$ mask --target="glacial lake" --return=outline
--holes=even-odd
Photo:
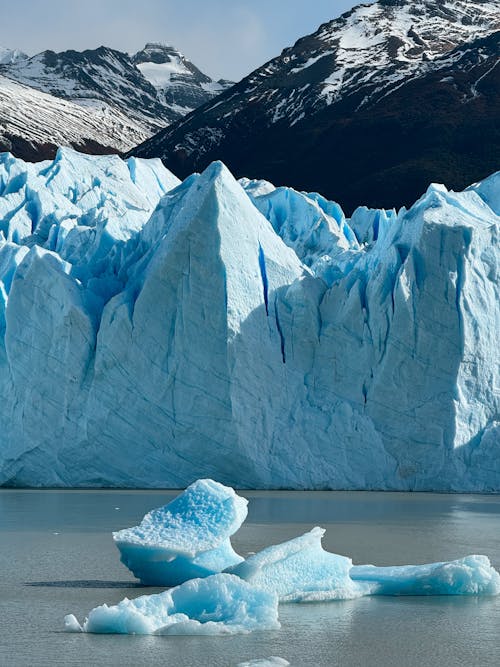
[[[500,598],[419,597],[397,598],[374,597],[342,602],[280,606],[281,631],[226,637],[148,637],[71,634],[63,632],[63,617],[73,612],[81,621],[94,606],[161,590],[141,587],[121,564],[110,531],[136,524],[148,510],[168,502],[176,493],[153,491],[34,491],[0,490],[0,665],[4,667],[87,666],[235,667],[241,661],[272,656],[284,657],[294,667],[490,667],[500,666]],[[301,534],[317,524],[327,529],[324,548],[352,557],[355,563],[402,564],[450,560],[474,553],[488,554],[494,566],[500,569],[500,496],[485,496],[348,492],[249,492],[249,519],[232,541],[242,555]]]

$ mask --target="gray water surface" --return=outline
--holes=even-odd
[[[234,637],[149,637],[69,634],[62,631],[64,615],[74,613],[81,621],[94,606],[161,590],[141,587],[120,563],[110,531],[136,524],[148,510],[166,503],[176,494],[164,492],[118,491],[30,491],[0,490],[0,667],[99,665],[191,667],[233,667],[245,660],[278,655],[297,667],[490,667],[500,666],[500,598],[374,598],[319,604],[280,606],[281,630]],[[232,542],[242,555],[301,534],[317,524],[326,528],[325,548],[352,557],[354,562],[381,565],[446,561],[474,553],[486,553],[500,570],[500,497],[484,496],[340,492],[249,492],[249,518]]]

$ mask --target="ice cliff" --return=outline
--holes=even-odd
[[[83,156],[64,148],[53,163],[27,164],[6,154],[0,156],[0,481],[4,485],[184,487],[197,477],[212,477],[239,487],[339,488],[500,491],[500,345],[499,253],[500,173],[458,194],[433,185],[409,211],[372,211],[361,208],[348,221],[338,206],[319,197],[260,182],[237,182],[220,162],[181,183],[157,161]]]

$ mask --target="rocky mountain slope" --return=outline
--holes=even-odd
[[[28,145],[18,156],[34,159],[52,156],[54,140],[82,149],[86,145],[93,145],[96,152],[125,150],[145,139],[216,95],[227,84],[215,82],[202,73],[174,48],[148,44],[145,49],[134,56],[104,47],[86,51],[44,52],[29,58],[20,53],[6,50],[0,52],[0,99],[11,100],[15,86],[7,80],[23,85],[15,104],[7,103],[0,106],[0,133],[10,139],[0,147],[16,152],[21,146]],[[60,116],[53,124],[46,117],[57,109]],[[38,93],[52,98],[48,104],[40,106],[40,100],[49,100]],[[58,104],[53,98],[64,100],[70,104]],[[74,120],[76,115],[81,117],[84,126]],[[19,116],[24,117],[25,127],[19,121]],[[59,129],[54,138],[53,125]],[[73,109],[76,104],[81,109],[79,113]],[[64,112],[70,108],[71,112],[68,117]]]
[[[458,194],[435,184],[406,212],[360,209],[348,220],[338,205],[319,196],[248,180],[238,183],[220,162],[181,183],[157,161],[85,156],[64,149],[53,163],[28,164],[4,154],[0,159],[0,484],[68,486],[184,487],[193,478],[211,476],[244,488],[333,488],[500,492],[500,353],[496,333],[500,327],[499,256],[500,172]]]
[[[303,38],[217,99],[157,135],[134,151],[137,156],[160,156],[180,177],[204,168],[212,159],[223,159],[238,176],[261,177],[303,189],[319,188],[325,195],[336,198],[350,210],[360,201],[377,206],[410,204],[431,179],[443,180],[457,189],[497,168],[500,143],[496,119],[500,111],[500,89],[498,64],[500,17],[497,3],[479,0],[381,0],[369,5],[361,5],[321,27],[313,34]]]

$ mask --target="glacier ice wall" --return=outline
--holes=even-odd
[[[190,176],[182,184],[157,161],[82,156],[64,148],[53,163],[27,164],[4,153],[0,160],[0,485],[184,487],[197,477],[213,477],[237,487],[339,488],[500,491],[500,377],[498,252],[500,173],[458,194],[433,185],[409,211],[372,211],[361,208],[347,221],[338,206],[319,197],[260,182],[236,181],[222,164],[214,163],[203,174]]]

